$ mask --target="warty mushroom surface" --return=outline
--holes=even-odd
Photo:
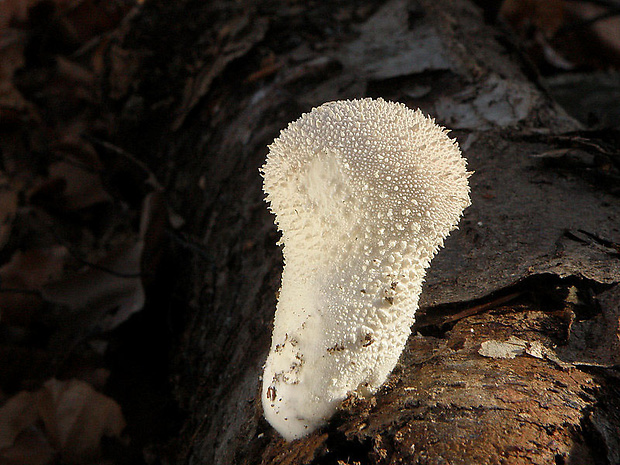
[[[403,104],[368,98],[325,103],[291,123],[270,146],[266,163],[262,168],[266,198],[282,236],[284,267],[274,323],[271,349],[265,365],[261,395],[265,418],[287,440],[298,439],[325,424],[348,394],[368,396],[376,392],[395,366],[411,331],[426,269],[450,232],[455,228],[470,200],[466,163],[455,140],[448,138],[446,130],[417,110],[411,110]]]

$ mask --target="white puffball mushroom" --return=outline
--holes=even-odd
[[[375,393],[395,366],[411,331],[426,269],[470,202],[466,163],[456,142],[447,136],[447,131],[417,110],[411,110],[403,104],[369,98],[325,103],[289,124],[273,143],[262,171],[267,201],[282,235],[284,266],[270,350],[263,374],[262,401],[265,418],[287,440],[301,438],[326,423],[349,393],[367,396]]]

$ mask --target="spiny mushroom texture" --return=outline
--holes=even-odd
[[[263,375],[262,400],[265,417],[284,438],[291,440],[304,436],[326,423],[349,393],[369,396],[380,387],[394,367],[404,347],[414,320],[426,268],[470,202],[466,163],[456,142],[447,136],[447,131],[418,110],[414,111],[402,104],[376,99],[328,102],[291,123],[272,144],[265,164],[262,168],[266,197],[281,232],[285,264],[275,318],[271,347]]]

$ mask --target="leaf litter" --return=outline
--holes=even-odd
[[[133,75],[140,65],[140,54],[122,49],[115,38],[142,3],[134,0],[99,2],[92,0],[9,0],[0,2],[0,426],[0,464],[12,465],[116,463],[137,452],[132,447],[123,408],[110,392],[108,378],[115,373],[106,365],[106,356],[117,329],[143,309],[165,247],[169,219],[180,220],[169,212],[159,183],[151,172],[128,190],[126,180],[137,176],[126,173],[131,162],[118,165],[113,143],[106,141],[115,128],[113,117],[102,112],[103,99],[122,100],[134,83]],[[101,79],[107,79],[109,95],[102,95]]]
[[[68,464],[90,463],[101,456],[101,441],[104,436],[119,438],[125,426],[125,421],[118,403],[93,389],[89,384],[79,380],[60,381],[56,379],[50,379],[37,391],[22,391],[9,399],[0,409],[0,423],[7,427],[0,429],[0,458],[5,463],[44,463],[56,459]]]

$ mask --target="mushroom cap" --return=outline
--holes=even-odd
[[[414,240],[416,244],[429,250],[428,256],[456,225],[463,211],[470,203],[466,160],[462,157],[457,142],[447,136],[448,131],[419,110],[412,110],[401,103],[368,98],[364,99],[328,102],[314,109],[289,125],[269,147],[270,152],[263,168],[264,187],[271,210],[276,214],[276,221],[283,233],[285,260],[292,243],[297,243],[297,234],[309,247],[305,217],[323,232],[317,235],[324,239],[329,236],[340,242],[353,235],[368,241],[374,235],[380,234],[384,240],[397,239]],[[318,244],[322,254],[325,245]]]

